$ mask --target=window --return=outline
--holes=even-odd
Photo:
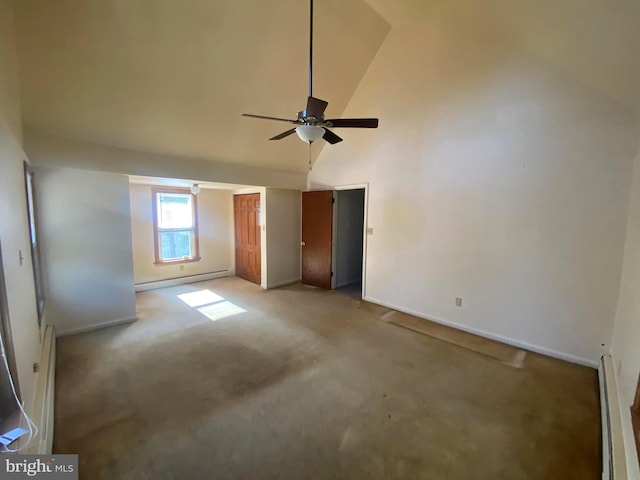
[[[197,206],[196,197],[187,190],[177,189],[153,189],[153,206],[155,249],[155,262],[160,265],[176,263],[192,262],[200,260],[199,253],[198,228],[197,223]]]
[[[29,223],[31,250],[31,255],[36,297],[36,301],[38,316],[38,323],[41,323],[42,316],[44,309],[45,300],[41,261],[37,230],[37,217],[33,183],[34,175],[27,162],[24,162],[26,188],[27,210]]]

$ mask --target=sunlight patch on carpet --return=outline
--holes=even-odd
[[[238,314],[246,312],[246,310],[228,301],[223,301],[213,304],[198,308],[198,311],[213,321],[232,316]]]
[[[199,307],[210,304],[222,301],[224,298],[207,289],[178,295],[178,298],[184,302],[188,305],[192,307]]]
[[[193,292],[177,295],[177,297],[189,306],[196,309],[202,314],[211,320],[215,321],[235,315],[246,312],[246,310],[225,299],[210,290],[206,289]]]

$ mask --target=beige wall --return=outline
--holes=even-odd
[[[47,301],[47,320],[56,326],[58,334],[69,334],[136,319],[135,294],[133,280],[133,270],[128,176],[77,170],[39,167],[35,169],[37,202],[41,221],[42,253]]]
[[[0,237],[7,287],[8,305],[18,372],[18,378],[23,399],[28,412],[32,413],[37,375],[33,371],[33,363],[40,361],[40,338],[38,328],[30,250],[30,243],[25,198],[23,166],[23,156],[21,144],[20,96],[13,33],[13,21],[11,3],[6,0],[0,0]],[[21,265],[19,259],[21,251],[25,261]]]
[[[0,109],[0,113],[3,119],[8,125],[18,144],[22,145],[22,123],[21,112],[20,89],[14,30],[14,20],[13,11],[9,0],[0,0],[0,7]]]
[[[186,158],[182,156],[169,156],[79,141],[50,135],[34,130],[26,129],[25,134],[25,150],[34,164],[57,168],[80,169],[131,175],[180,179],[190,179],[194,181],[224,183],[247,185],[265,185],[282,188],[303,188],[306,182],[306,174],[286,172],[271,169],[226,163],[221,161],[210,161]]]
[[[133,254],[135,278],[135,284],[217,272],[221,275],[233,275],[235,271],[233,224],[233,206],[232,191],[226,190],[202,189],[197,198],[199,234],[200,261],[178,265],[154,265],[155,260],[153,230],[152,197],[150,185],[130,184],[131,212],[131,223],[133,242]]]
[[[628,219],[623,273],[615,325],[613,346],[612,353],[617,375],[617,384],[619,392],[620,409],[622,413],[628,476],[632,480],[640,480],[640,470],[633,435],[629,410],[630,405],[632,405],[640,371],[640,155],[636,158],[633,179],[633,184]]]
[[[483,17],[465,18],[457,2],[440,2],[393,27],[346,110],[344,116],[380,116],[379,130],[343,130],[345,141],[323,150],[308,179],[312,189],[369,182],[368,222],[373,231],[367,242],[366,298],[471,331],[592,366],[610,346],[621,272],[632,162],[637,150],[638,117],[617,99],[531,53],[511,31],[494,29]],[[546,32],[543,21],[535,35],[561,35],[561,31]],[[463,297],[463,308],[455,307],[455,297]]]

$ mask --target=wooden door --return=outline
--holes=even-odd
[[[326,289],[331,289],[332,237],[333,191],[328,191],[302,192],[302,283]]]
[[[243,195],[234,195],[235,237],[236,265],[236,275],[242,278],[257,284],[261,284],[261,237],[260,214],[260,194],[245,194]]]

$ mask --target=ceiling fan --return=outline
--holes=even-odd
[[[246,117],[287,122],[297,126],[271,138],[268,140],[279,140],[295,133],[302,140],[310,144],[322,138],[330,144],[335,144],[344,140],[328,128],[378,128],[378,118],[324,119],[324,111],[328,105],[326,101],[313,97],[312,91],[313,83],[313,8],[314,0],[310,0],[309,59],[309,90],[306,108],[298,112],[296,120],[251,114],[241,114]]]

